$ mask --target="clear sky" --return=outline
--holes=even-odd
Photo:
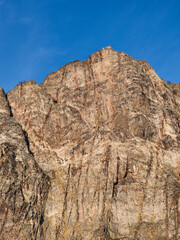
[[[94,52],[106,46],[112,46],[113,49],[124,52],[136,59],[143,59],[149,62],[151,66],[155,69],[159,76],[168,81],[175,82],[180,82],[180,0],[113,0],[109,1],[103,0],[11,0],[0,0],[0,86],[4,88],[6,92],[13,88],[21,81],[35,80],[37,83],[41,83],[48,74],[59,69],[62,66],[71,61],[78,60],[85,60]]]

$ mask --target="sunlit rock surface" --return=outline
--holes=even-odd
[[[0,90],[0,194],[0,239],[82,240],[115,239],[154,240],[180,240],[180,90],[180,84],[168,84],[157,75],[147,62],[135,60],[124,53],[115,51],[110,47],[106,47],[90,56],[87,61],[79,61],[71,62],[48,76],[40,86],[33,81],[21,83],[6,95]]]
[[[10,116],[11,112],[3,90],[1,88],[0,93],[0,166],[0,240],[12,240],[16,239],[20,240],[29,239],[41,239],[40,237],[43,230],[42,225],[44,218],[45,205],[47,200],[50,183],[47,176],[38,165],[34,159],[33,154],[29,149],[28,140],[24,131],[23,133],[22,127],[17,123],[15,119]]]

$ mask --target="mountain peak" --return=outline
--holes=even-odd
[[[161,239],[176,240],[180,238],[178,223],[179,180],[180,138],[180,84],[168,84],[157,75],[147,62],[135,60],[123,52],[117,52],[108,46],[93,54],[85,61],[75,61],[64,66],[48,76],[40,86],[33,81],[21,83],[6,95],[0,88],[0,204],[1,208],[0,215],[0,229],[0,239],[10,239],[65,240],[74,239],[79,240],[96,239],[110,240],[123,238],[135,240],[157,240]]]

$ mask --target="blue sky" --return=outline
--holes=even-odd
[[[37,83],[41,83],[48,74],[59,69],[62,66],[71,61],[77,60],[85,60],[94,52],[106,46],[112,46],[113,49],[125,52],[136,59],[143,59],[149,62],[151,66],[155,69],[159,76],[168,81],[175,82],[180,82],[180,0],[150,0],[113,0],[109,1],[103,0],[93,0],[89,1],[75,0],[0,0],[0,86],[4,88],[6,92],[12,89],[21,81],[35,80]]]

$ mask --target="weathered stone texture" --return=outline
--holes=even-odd
[[[43,236],[42,227],[44,216],[45,203],[47,198],[48,190],[50,184],[48,178],[38,166],[34,159],[33,155],[28,148],[28,140],[20,125],[12,118],[10,116],[10,110],[3,91],[1,91],[0,114],[0,240],[12,240],[37,239],[37,237]]]
[[[20,226],[22,239],[85,240],[106,239],[171,240],[180,240],[180,111],[180,84],[168,84],[157,75],[147,62],[134,60],[125,53],[115,51],[110,47],[106,47],[90,56],[87,61],[77,61],[70,63],[51,74],[39,85],[32,81],[20,84],[7,95],[8,102],[1,92],[2,106],[2,112],[7,115],[6,126],[9,130],[3,130],[0,140],[4,144],[8,141],[8,152],[6,161],[12,173],[6,172],[2,177],[2,182],[7,182],[3,186],[7,187],[13,175],[14,187],[7,191],[3,189],[7,205],[2,201],[9,213],[15,204],[9,199],[17,199],[19,216],[14,223],[10,223],[15,216],[15,212],[5,218],[6,212],[2,215],[4,220],[0,222],[2,228],[0,235],[7,236],[3,221],[14,226],[12,233]],[[24,174],[29,185],[28,193],[24,194],[22,190]],[[29,215],[21,226],[21,216],[26,215],[27,210]],[[2,159],[1,170],[5,166]]]

